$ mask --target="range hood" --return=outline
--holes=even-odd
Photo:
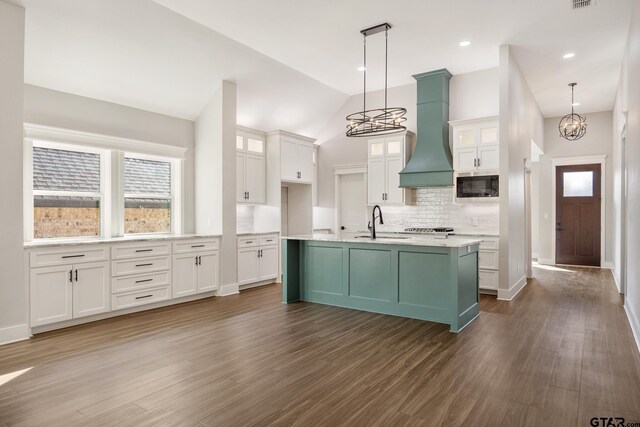
[[[400,187],[408,188],[453,186],[453,179],[452,156],[449,144],[449,81],[452,76],[448,70],[442,69],[419,74],[413,76],[417,81],[417,140],[416,147],[408,163],[400,173]]]

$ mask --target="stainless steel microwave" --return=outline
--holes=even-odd
[[[474,175],[472,176],[458,176],[456,179],[456,197],[460,199],[471,198],[495,198],[499,197],[499,175]]]

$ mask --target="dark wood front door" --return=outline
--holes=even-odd
[[[599,163],[590,165],[582,165],[560,166],[556,167],[556,263],[561,264],[600,266],[601,254],[601,169]]]

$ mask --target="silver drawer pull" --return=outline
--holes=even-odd
[[[191,248],[194,248],[205,247],[205,244],[201,244],[197,245],[191,245]]]
[[[148,294],[150,295],[138,296],[140,297],[135,297],[136,300],[152,297],[154,295],[152,294]]]
[[[145,263],[143,264],[138,264],[134,266],[136,267],[152,266],[155,264],[151,263]]]
[[[76,258],[83,257],[86,255],[84,254],[79,254],[77,255],[70,255],[62,256],[63,259],[72,258]]]
[[[135,283],[139,283],[150,282],[154,280],[151,277],[150,279],[139,280],[135,281]]]
[[[268,242],[272,242],[274,240],[270,239],[265,240]]]
[[[152,249],[139,249],[135,251],[136,253],[145,252],[150,252],[154,250]]]
[[[253,243],[253,241],[246,241],[245,244]]]

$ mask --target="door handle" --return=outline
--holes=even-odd
[[[195,256],[195,264],[197,267],[198,263],[198,256]]]
[[[198,265],[201,265],[201,256],[198,256]]]
[[[69,282],[72,283],[73,281],[73,270],[70,270],[69,273]]]
[[[75,281],[78,282],[78,269],[76,269],[75,272]]]

